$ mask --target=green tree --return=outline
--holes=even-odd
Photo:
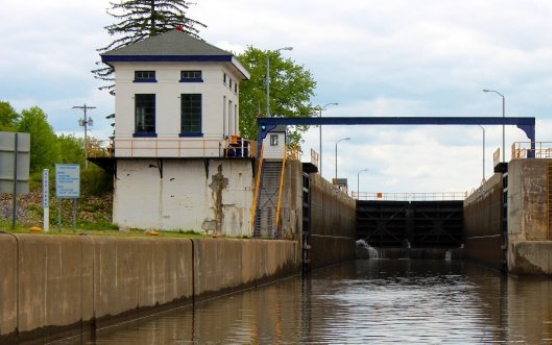
[[[190,35],[198,37],[199,30],[198,27],[207,27],[202,23],[185,16],[185,11],[194,3],[183,0],[123,0],[118,3],[110,2],[111,9],[107,12],[119,22],[105,27],[105,28],[111,36],[121,35],[105,47],[98,49],[100,53],[124,47],[131,44],[141,41],[151,36],[171,30],[178,27]],[[103,66],[92,71],[96,78],[110,83],[110,84],[99,89],[107,89],[114,94],[113,75],[114,70],[110,66],[102,65]]]
[[[51,169],[56,163],[60,161],[61,156],[59,143],[51,125],[47,121],[47,115],[40,108],[35,106],[27,110],[22,110],[20,120],[17,127],[18,131],[30,133],[31,146],[30,161],[30,172],[33,173],[39,172],[43,169],[47,168]]]
[[[61,152],[61,158],[60,163],[79,164],[83,167],[85,163],[84,144],[84,140],[73,135],[65,135],[63,134],[57,137]]]
[[[242,54],[238,55],[238,59],[251,74],[250,79],[240,83],[239,101],[240,111],[240,133],[243,138],[257,140],[257,118],[266,116],[265,112],[267,99],[266,88],[267,58],[269,62],[270,88],[270,116],[293,118],[291,117],[312,117],[314,113],[311,101],[316,85],[311,72],[287,59],[282,58],[279,51],[264,51],[250,46]],[[299,147],[302,142],[302,133],[307,130],[309,126],[295,126],[288,131],[290,144]]]
[[[17,122],[20,116],[9,103],[10,102],[0,101],[0,131],[15,131],[17,126]]]

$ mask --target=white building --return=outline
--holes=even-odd
[[[115,69],[116,106],[116,128],[113,149],[115,181],[113,221],[121,227],[214,232],[231,236],[250,235],[250,220],[254,188],[254,161],[251,157],[256,146],[239,138],[239,109],[238,95],[240,82],[249,78],[249,74],[232,54],[177,30],[172,30],[129,46],[102,54],[102,61]]]

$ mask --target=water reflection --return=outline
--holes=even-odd
[[[378,260],[358,260],[312,273],[311,279],[304,280],[298,276],[252,290],[184,307],[165,313],[100,331],[95,340],[85,338],[66,340],[63,344],[297,344],[516,344],[544,344],[552,342],[552,301],[551,296],[552,281],[545,279],[505,277],[498,273],[471,264],[458,261]]]

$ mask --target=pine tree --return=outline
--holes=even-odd
[[[147,38],[179,27],[183,31],[194,37],[199,38],[199,31],[198,27],[206,27],[206,25],[198,21],[186,17],[185,12],[192,3],[184,0],[122,0],[118,3],[110,2],[111,9],[106,12],[116,19],[117,23],[110,25],[105,28],[111,36],[122,35],[105,47],[98,49],[100,53],[124,47],[143,40]],[[114,95],[114,78],[113,76],[114,70],[109,66],[104,65],[92,71],[96,78],[111,83],[108,85],[100,87],[100,89],[107,89]],[[100,65],[101,61],[96,64]]]

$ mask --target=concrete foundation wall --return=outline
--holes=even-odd
[[[488,266],[498,269],[503,269],[505,259],[502,247],[505,241],[501,223],[502,215],[502,188],[503,183],[501,174],[494,174],[486,183],[469,196],[464,202],[464,244],[465,248],[464,255],[468,259],[483,263]]]
[[[496,174],[482,187],[466,199],[464,207],[465,256],[495,268],[503,268],[506,262],[508,272],[516,274],[547,275],[552,274],[552,244],[550,230],[550,203],[549,168],[552,163],[551,159],[515,159],[508,162],[507,209],[507,234],[505,239],[501,226],[502,212],[502,175]]]
[[[142,238],[74,237],[0,234],[0,258],[3,264],[0,268],[0,343],[18,344],[33,339],[53,339],[106,325],[120,318],[147,311],[154,307],[212,295],[237,289],[281,276],[300,272],[300,259],[297,242],[288,241],[236,240],[213,239],[201,240]]]
[[[548,207],[548,178],[547,170],[552,161],[548,159],[518,159],[509,162],[508,169],[508,233],[510,241],[514,242],[522,240],[533,241],[549,240]]]
[[[508,267],[510,273],[524,275],[552,275],[552,241],[516,241],[510,243],[508,254]]]
[[[317,174],[312,174],[311,177],[311,247],[310,256],[312,268],[316,268],[355,258],[356,226],[356,201],[322,178]]]
[[[508,245],[508,268],[510,272],[518,274],[552,274],[552,243],[550,233],[549,215],[550,209],[549,199],[548,170],[552,160],[548,159],[516,159],[508,163],[508,234],[509,238]]]
[[[232,237],[250,236],[250,219],[254,190],[254,161],[250,159],[130,159],[117,161],[117,173],[115,183],[113,210],[113,222],[122,227],[146,229],[151,228],[171,231],[188,230],[210,234],[215,233]]]

